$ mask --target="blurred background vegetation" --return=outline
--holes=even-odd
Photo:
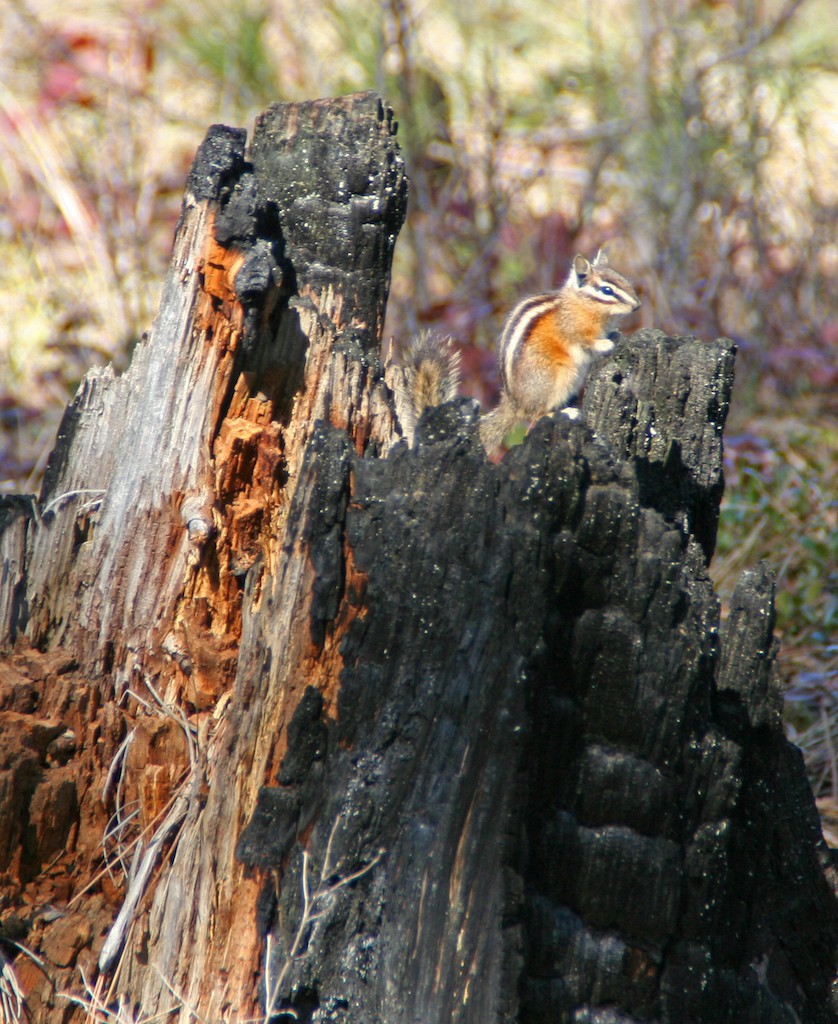
[[[738,343],[737,382],[727,437],[727,490],[713,575],[724,601],[742,568],[767,557],[777,571],[781,670],[788,687],[788,732],[804,750],[828,835],[838,845],[838,400],[838,308],[838,43],[832,0],[500,0],[309,0],[304,11],[297,0],[137,0],[6,0],[0,8],[0,403],[0,492],[37,490],[64,405],[90,365],[111,361],[120,369],[154,316],[189,163],[209,123],[247,124],[270,103],[374,88],[393,104],[411,180],[409,218],[397,248],[387,332],[398,337],[427,324],[450,332],[463,346],[467,393],[491,402],[495,386],[493,346],[505,313],[523,294],[560,285],[573,254],[607,246],[612,263],[636,282],[645,302],[636,323],[709,338],[726,334]]]

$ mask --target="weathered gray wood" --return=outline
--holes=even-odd
[[[389,141],[390,123],[378,99],[364,98],[366,122],[358,122],[359,101],[271,109],[259,120],[247,163],[244,131],[217,127],[209,132],[191,172],[169,272],[154,327],[138,347],[128,371],[118,379],[109,368],[89,374],[64,418],[40,499],[49,512],[31,538],[27,571],[28,635],[36,646],[72,646],[86,668],[110,671],[119,690],[164,652],[190,645],[178,621],[190,571],[209,539],[226,539],[235,550],[216,553],[239,567],[256,556],[256,545],[238,552],[235,516],[227,523],[218,484],[251,489],[265,526],[279,514],[281,480],[291,476],[310,427],[320,417],[347,425],[364,447],[374,432],[389,435],[388,410],[374,395],[369,370],[353,369],[377,346],[389,278],[387,266],[404,209],[403,170]],[[238,480],[239,462],[269,446],[262,428],[278,450],[262,454],[274,479]],[[216,600],[227,606],[233,586],[227,577]],[[319,244],[316,267],[306,263],[315,240]],[[281,449],[273,422],[284,427]]]
[[[13,641],[22,622],[26,622],[26,574],[25,570],[27,534],[30,524],[34,522],[36,510],[34,496],[0,496],[0,637],[7,642]]]
[[[210,519],[214,497],[209,486],[212,437],[233,370],[241,333],[232,310],[224,331],[207,338],[207,308],[213,298],[202,267],[211,230],[212,200],[187,194],[157,321],[149,336],[138,345],[130,369],[118,379],[110,368],[88,374],[62,423],[57,448],[48,468],[41,498],[52,509],[33,537],[28,561],[29,637],[37,646],[73,646],[84,665],[94,671],[117,669],[113,680],[119,689],[143,666],[148,650],[161,647],[160,623],[170,628],[175,603],[183,589],[190,543],[182,508],[195,506],[197,516]],[[244,139],[241,132],[224,131],[211,137],[209,146],[224,138],[227,174],[242,166]]]
[[[193,164],[158,318],[122,378],[108,370],[89,373],[65,417],[40,498],[41,522],[29,523],[24,559],[20,523],[4,532],[4,563],[11,585],[4,590],[1,644],[30,642],[46,652],[42,670],[35,654],[15,652],[0,706],[12,706],[30,677],[44,713],[68,717],[65,682],[84,694],[94,679],[98,695],[74,721],[81,820],[75,822],[78,862],[98,860],[105,823],[96,803],[123,736],[133,736],[125,754],[124,798],[139,801],[141,825],[152,829],[185,772],[193,793],[170,875],[166,863],[153,907],[145,895],[127,939],[107,946],[101,963],[136,1000],[171,1003],[170,983],[181,985],[188,1008],[222,1000],[241,1017],[256,1013],[260,937],[247,893],[258,888],[232,859],[238,819],[249,816],[277,736],[254,737],[244,765],[216,764],[230,737],[223,710],[237,671],[245,592],[258,603],[259,574],[272,578],[285,540],[285,523],[308,439],[319,422],[330,422],[350,435],[358,451],[380,450],[396,429],[377,359],[393,246],[405,210],[406,182],[390,113],[377,97],[365,94],[338,100],[282,105],[259,117],[249,151],[243,130],[212,127]],[[74,949],[53,965],[56,988],[79,986],[68,974],[80,948],[92,945],[86,974],[92,974],[105,934],[84,939],[84,912],[63,922]],[[297,693],[273,694],[273,714],[290,716]],[[33,1019],[49,1020],[57,1005],[47,986]],[[73,651],[59,686],[49,651]],[[204,813],[204,790],[219,794],[223,819]],[[286,615],[289,645],[300,645],[289,590]],[[193,903],[175,891],[183,862]],[[151,917],[156,968],[143,959]],[[289,575],[310,591],[311,575],[301,563]],[[191,763],[179,722],[190,715]],[[208,989],[206,978],[223,973],[227,984]],[[193,920],[198,907],[207,928],[196,935]],[[136,693],[149,704],[148,712],[125,698]],[[249,701],[255,682],[250,679],[239,699]],[[194,846],[198,821],[208,842]],[[123,834],[125,844],[140,831],[137,824]],[[123,946],[120,968],[112,957]]]

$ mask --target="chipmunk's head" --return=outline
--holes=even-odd
[[[630,282],[624,277],[608,267],[606,254],[601,249],[592,262],[581,255],[576,255],[572,264],[567,286],[578,294],[580,298],[584,298],[603,307],[603,314],[609,316],[622,316],[632,312],[639,308],[641,303]]]

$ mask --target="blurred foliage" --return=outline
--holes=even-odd
[[[777,617],[782,641],[781,670],[787,682],[787,726],[790,737],[804,750],[816,796],[823,801],[822,813],[835,814],[830,840],[838,844],[838,582],[838,422],[809,422],[782,414],[774,417],[756,416],[749,421],[747,432],[726,437],[726,481],[728,496],[722,507],[714,575],[721,594],[730,594],[741,571],[759,558],[767,558],[778,574]]]
[[[724,601],[740,568],[766,556],[778,570],[778,622],[795,711],[788,725],[799,739],[820,728],[813,750],[838,743],[823,723],[836,721],[836,504],[838,345],[836,208],[838,201],[838,34],[825,30],[834,14],[830,0],[575,0],[557,7],[532,0],[383,0],[313,0],[303,9],[292,0],[194,1],[151,0],[123,6],[110,0],[8,0],[0,9],[0,253],[5,314],[0,327],[0,488],[10,491],[36,488],[64,402],[91,363],[113,360],[120,368],[153,316],[191,156],[209,123],[247,124],[269,103],[374,88],[394,105],[411,182],[410,214],[397,250],[386,330],[400,337],[422,325],[445,329],[462,344],[468,392],[486,402],[494,399],[493,346],[505,313],[522,295],[560,285],[573,254],[608,245],[611,262],[637,283],[645,303],[635,324],[736,340],[740,350],[727,456],[728,485],[714,574]],[[838,770],[812,769],[821,797],[838,802]]]
[[[827,656],[838,637],[838,466],[838,424],[820,425],[783,417],[751,420],[750,433],[728,436],[726,450],[727,499],[722,510],[715,570],[717,579],[730,590],[743,569],[752,564],[757,557],[769,557],[779,577],[780,587],[776,600],[778,615],[785,624],[784,637],[790,652],[811,641]]]
[[[230,3],[223,0],[205,0],[198,5],[172,4],[160,8],[161,22],[165,30],[160,36],[170,44],[177,41],[179,62],[204,78],[211,88],[220,89],[221,94],[216,102],[220,111],[229,110],[232,118],[240,117],[242,112],[257,106],[260,110],[276,100],[277,72],[265,38],[269,20],[267,6],[262,3]]]

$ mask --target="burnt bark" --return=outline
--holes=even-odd
[[[0,624],[8,651],[0,673],[0,713],[8,743],[0,777],[5,913],[0,913],[0,940],[26,942],[43,958],[49,978],[18,956],[33,1021],[56,1020],[60,987],[81,996],[79,967],[100,986],[84,998],[178,1020],[296,1019],[323,1022],[824,1022],[836,1019],[836,880],[798,752],[782,736],[770,569],[759,565],[742,577],[724,631],[708,571],[722,488],[722,434],[732,383],[733,345],[640,331],[593,371],[579,422],[547,417],[497,466],[484,458],[473,403],[463,399],[425,414],[413,445],[402,440],[392,395],[377,359],[392,250],[404,210],[406,184],[389,112],[374,95],[274,107],[259,120],[249,149],[239,130],[211,128],[193,166],[160,315],[124,377],[91,373],[68,411],[39,502],[7,501],[0,509]],[[96,876],[103,848],[121,847],[126,874]],[[58,920],[37,908],[60,905]]]

